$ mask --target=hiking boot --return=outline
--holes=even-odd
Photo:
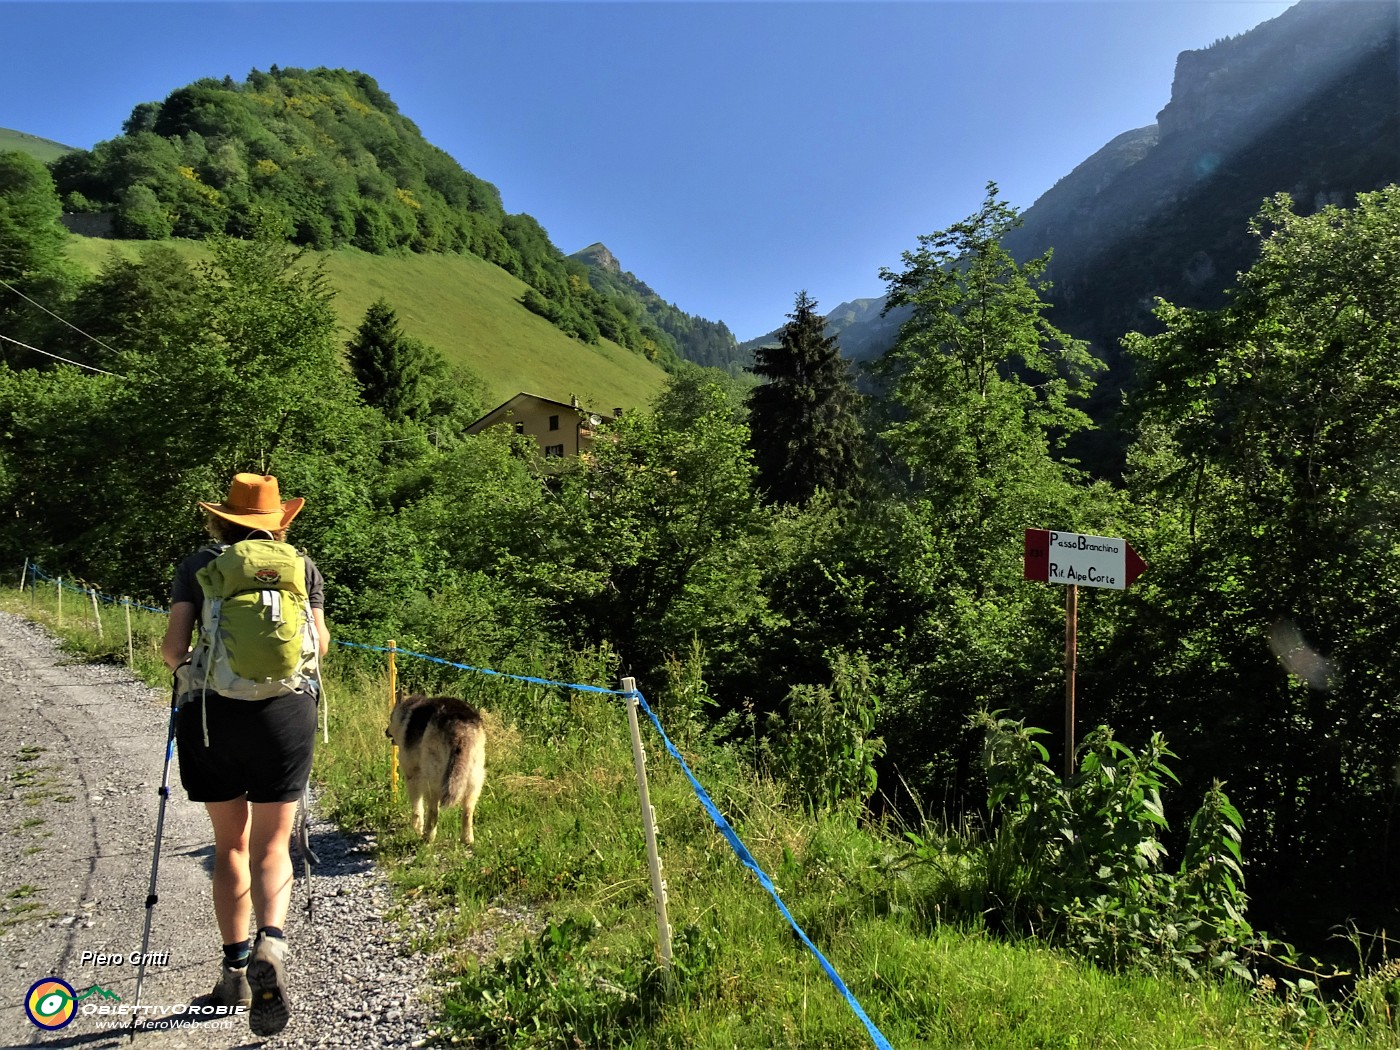
[[[251,1006],[249,1014],[250,1029],[257,1036],[269,1036],[281,1032],[288,1022],[290,1014],[290,1002],[286,982],[285,965],[288,948],[285,940],[258,933],[247,968],[247,979],[251,992]]]
[[[221,977],[211,993],[212,997],[219,1005],[231,1008],[239,1006],[248,1007],[251,1003],[251,992],[247,967],[232,967],[225,963],[222,967]]]

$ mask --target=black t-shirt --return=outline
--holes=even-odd
[[[177,566],[171,590],[171,603],[192,602],[198,611],[203,608],[204,595],[195,575],[218,556],[219,550],[211,547],[201,549],[188,557]],[[310,557],[302,553],[305,564],[305,580],[309,603],[312,608],[324,609],[324,577]]]

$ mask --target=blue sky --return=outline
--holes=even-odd
[[[1176,54],[1247,30],[1292,6],[1275,0],[928,0],[922,2],[328,3],[0,3],[6,61],[0,64],[0,125],[83,148],[118,134],[131,109],[203,76],[242,78],[269,65],[349,67],[371,74],[430,141],[500,189],[508,211],[533,214],[565,253],[602,240],[634,274],[689,313],[725,321],[742,340],[776,328],[803,287],[825,308],[884,292],[877,274],[924,235],[973,212],[989,179],[999,183],[1004,198],[1023,210],[1072,168],[1121,132],[1150,124],[1169,99]]]

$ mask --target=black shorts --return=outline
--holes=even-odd
[[[176,719],[180,779],[191,801],[204,803],[230,801],[245,795],[250,803],[289,802],[300,798],[311,768],[317,728],[317,704],[313,693],[293,693],[258,702],[196,692],[180,707]],[[208,746],[204,744],[206,715]]]

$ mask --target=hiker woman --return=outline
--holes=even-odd
[[[287,949],[283,928],[294,881],[289,845],[299,799],[309,776],[317,725],[317,661],[327,652],[329,637],[324,618],[324,579],[314,563],[284,542],[288,525],[304,506],[301,497],[282,502],[276,477],[238,473],[221,504],[201,503],[214,544],[186,557],[175,570],[168,627],[160,652],[175,674],[181,696],[176,728],[181,781],[191,800],[204,804],[212,821],[215,843],[213,904],[224,952],[221,976],[212,996],[224,1006],[250,1005],[249,1024],[256,1035],[272,1035],[284,1029],[291,1011],[285,976]],[[252,917],[256,918],[256,941],[247,937]],[[191,649],[191,631],[199,625],[199,639]]]

